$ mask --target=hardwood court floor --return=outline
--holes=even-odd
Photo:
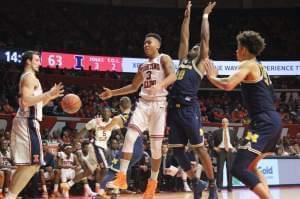
[[[300,199],[300,186],[298,187],[287,187],[271,188],[271,192],[273,197],[273,199]],[[259,199],[258,197],[248,190],[246,189],[234,189],[233,192],[229,193],[225,190],[221,191],[223,192],[218,193],[219,197],[219,199]],[[164,192],[166,193],[162,193],[156,194],[156,199],[193,199],[192,193],[184,193]],[[130,195],[122,195],[117,199],[141,199],[143,198],[141,194],[134,194]],[[207,199],[208,197],[208,193],[204,192],[202,197],[203,199]]]

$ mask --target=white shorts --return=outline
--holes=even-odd
[[[36,164],[40,165],[43,161],[42,143],[41,139],[40,130],[40,125],[38,121],[34,119],[15,117],[13,121],[11,133],[11,152],[13,161],[17,165],[29,165]]]
[[[145,100],[141,98],[137,104],[135,111],[134,111],[129,123],[128,127],[136,130],[140,133],[144,132],[145,130],[149,130],[149,134],[150,138],[154,139],[158,138],[160,139],[164,137],[164,135],[166,124],[166,116],[167,102],[165,101],[151,101]]]
[[[63,183],[69,181],[67,180],[71,180],[74,179],[75,175],[75,171],[76,170],[72,169],[68,168],[70,169],[61,169],[61,180]]]

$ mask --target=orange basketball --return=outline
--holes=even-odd
[[[78,96],[74,94],[69,94],[65,95],[61,101],[61,106],[64,112],[71,114],[73,114],[77,112],[80,108],[82,104],[80,99],[79,96]]]

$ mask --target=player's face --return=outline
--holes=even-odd
[[[1,144],[1,148],[4,150],[7,150],[8,149],[8,145],[9,145],[7,140],[2,140]]]
[[[104,120],[108,120],[111,116],[112,114],[110,110],[109,109],[105,109],[103,112],[102,116]]]
[[[147,37],[146,39],[145,37],[144,46],[144,52],[147,57],[153,57],[158,51],[160,47],[160,44],[158,40],[153,37]]]
[[[191,48],[188,54],[188,58],[191,59],[195,59],[200,53],[200,46],[198,45],[194,45],[196,46],[193,46],[192,50]]]
[[[162,145],[162,153],[166,154],[168,151],[168,146],[166,145]]]
[[[238,61],[243,61],[244,60],[245,48],[239,44],[238,45],[236,52],[236,56]]]
[[[73,148],[72,147],[68,147],[65,149],[65,153],[69,155],[72,153]]]
[[[113,150],[119,149],[119,145],[118,141],[114,140],[113,140],[111,145],[112,149],[115,149]]]
[[[35,54],[34,54],[31,61],[30,60],[31,64],[31,67],[33,71],[38,72],[39,70],[40,64],[41,66],[41,61],[39,56]]]
[[[88,154],[89,149],[89,145],[84,145],[83,149],[82,147],[82,151],[84,154]]]

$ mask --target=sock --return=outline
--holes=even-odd
[[[160,171],[155,171],[151,170],[151,177],[150,178],[154,180],[157,180],[159,172]]]
[[[95,190],[97,193],[100,189],[100,184],[99,183],[95,183]]]
[[[47,188],[46,185],[42,185],[43,191],[46,192],[47,192]]]
[[[17,194],[16,194],[9,192],[8,191],[7,198],[12,199],[16,199],[17,198]]]
[[[0,189],[0,193],[2,193],[2,189]]]
[[[54,188],[53,192],[58,192],[58,184],[54,184]]]
[[[183,181],[184,185],[185,186],[189,186],[187,182],[188,181]]]
[[[71,180],[67,182],[70,187],[71,187],[75,184],[73,180]]]
[[[5,193],[9,192],[8,191],[8,188],[7,187],[4,189]]]
[[[92,192],[92,191],[88,184],[84,184],[84,187],[85,191],[89,192],[88,193]]]
[[[124,173],[126,175],[130,161],[129,160],[121,159],[120,162],[120,171]]]

